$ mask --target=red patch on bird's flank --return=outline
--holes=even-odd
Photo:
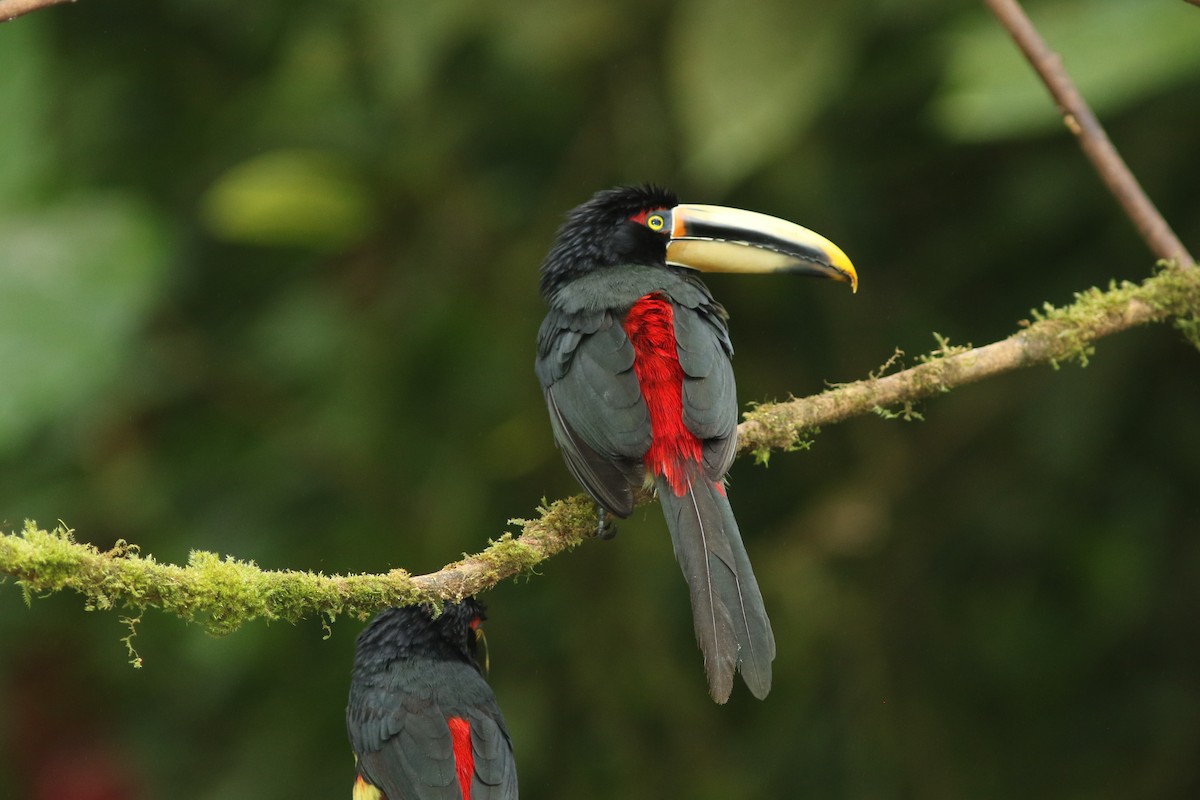
[[[456,771],[463,799],[470,800],[471,794],[471,785],[474,771],[472,743],[469,720],[457,717],[447,719],[452,738]]]
[[[701,441],[685,426],[682,411],[682,393],[684,373],[679,361],[674,329],[674,314],[672,304],[658,293],[644,296],[633,305],[625,319],[624,328],[635,350],[634,370],[650,416],[652,441],[643,461],[652,474],[664,476],[675,494],[682,497],[687,487],[685,466],[687,462],[700,462],[702,455]]]

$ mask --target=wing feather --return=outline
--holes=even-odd
[[[684,422],[688,429],[702,441],[705,473],[713,481],[722,479],[729,468],[736,453],[736,428],[738,411],[735,381],[731,361],[732,350],[723,319],[712,305],[695,308],[678,307],[675,314],[675,334],[680,364],[685,374],[682,396]]]
[[[641,458],[651,444],[650,420],[633,367],[635,352],[625,333],[610,312],[581,312],[573,314],[553,310],[548,316],[539,335],[538,361],[535,368],[543,384],[554,437],[572,474],[597,501],[614,514],[626,518],[632,511],[632,486],[640,484],[642,471]]]

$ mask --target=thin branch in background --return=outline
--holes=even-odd
[[[31,12],[55,5],[72,2],[76,0],[0,0],[0,22],[7,22]]]
[[[1059,109],[1069,130],[1077,137],[1084,152],[1154,254],[1159,258],[1173,260],[1185,267],[1195,266],[1193,258],[1146,194],[1111,142],[1103,128],[1065,70],[1060,55],[1051,50],[1036,29],[1017,0],[983,0],[1010,34],[1049,90]]]

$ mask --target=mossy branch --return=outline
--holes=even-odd
[[[401,569],[387,573],[334,576],[295,571],[266,571],[249,562],[200,551],[193,551],[186,566],[163,564],[123,541],[107,552],[77,541],[65,526],[48,532],[29,522],[21,533],[0,535],[0,572],[14,576],[29,600],[36,594],[71,589],[84,596],[87,609],[159,608],[221,635],[255,619],[295,621],[316,614],[328,620],[347,614],[362,618],[386,606],[455,599],[482,592],[503,580],[529,573],[539,562],[575,546],[596,532],[593,504],[581,495],[539,507],[536,518],[509,520],[518,533],[505,533],[480,552],[427,575],[413,576]],[[837,386],[814,396],[759,406],[746,414],[738,433],[740,453],[753,452],[761,458],[771,451],[799,449],[819,427],[894,406],[901,407],[1004,372],[1037,364],[1086,363],[1096,340],[1141,324],[1172,320],[1200,348],[1200,270],[1166,267],[1140,285],[1127,283],[1078,293],[1075,303],[1058,309],[1047,305],[1011,337],[980,348],[954,347],[938,336],[939,348],[908,370]]]
[[[502,580],[525,573],[541,561],[578,544],[595,529],[594,507],[581,496],[539,508],[537,519],[509,521],[522,529],[519,538],[506,532],[479,553],[450,564],[432,574],[413,576],[401,568],[382,574],[328,575],[293,570],[265,571],[253,563],[202,551],[192,551],[186,566],[161,563],[123,540],[108,552],[75,540],[74,532],[62,525],[49,532],[28,521],[20,533],[0,535],[0,572],[16,577],[28,604],[35,594],[71,589],[84,596],[87,610],[109,610],[122,606],[136,609],[157,608],[203,626],[213,634],[226,634],[255,619],[296,621],[316,614],[330,621],[345,613],[363,619],[384,607],[456,599],[482,592]]]
[[[904,406],[1001,373],[1038,364],[1058,365],[1074,360],[1086,365],[1098,339],[1147,323],[1170,320],[1200,349],[1200,269],[1161,264],[1158,273],[1141,284],[1125,283],[1111,285],[1106,291],[1094,288],[1076,294],[1075,302],[1060,309],[1047,304],[1032,313],[1033,321],[1021,321],[1022,329],[1002,340],[980,347],[954,347],[935,333],[939,348],[919,359],[922,363],[894,374],[839,385],[817,395],[759,407],[745,414],[745,420],[739,428],[739,446],[763,458],[769,451],[794,449],[805,443],[815,429],[856,416],[896,406]]]

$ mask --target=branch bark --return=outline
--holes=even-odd
[[[536,518],[510,520],[518,535],[506,532],[484,550],[429,574],[414,577],[402,569],[379,575],[328,576],[309,572],[260,570],[255,564],[204,552],[193,552],[186,567],[161,563],[123,542],[107,553],[76,541],[69,530],[43,531],[30,522],[21,533],[0,536],[0,572],[15,577],[29,599],[33,594],[70,589],[82,594],[89,609],[158,608],[204,626],[215,634],[227,633],[254,619],[295,621],[314,614],[330,620],[346,613],[362,618],[386,606],[459,599],[482,592],[501,581],[527,572],[543,561],[577,545],[596,533],[593,503],[581,494],[538,509]],[[1176,319],[1200,346],[1200,272],[1171,266],[1139,285],[1128,284],[1078,293],[1075,303],[1062,308],[1044,307],[1026,327],[1003,340],[979,348],[942,346],[918,365],[890,375],[840,385],[814,396],[755,407],[739,427],[739,451],[764,457],[767,452],[792,450],[818,427],[944,393],[956,387],[1036,364],[1057,364],[1074,359],[1086,362],[1097,340],[1138,325]]]
[[[983,0],[1010,34],[1046,86],[1057,105],[1067,127],[1077,138],[1084,153],[1131,220],[1150,249],[1158,258],[1175,261],[1186,267],[1194,266],[1195,261],[1145,192],[1118,152],[1065,69],[1060,55],[1050,49],[1025,13],[1018,0]]]
[[[76,2],[73,0],[0,0],[0,22],[8,22],[26,14],[40,9],[59,4]]]

